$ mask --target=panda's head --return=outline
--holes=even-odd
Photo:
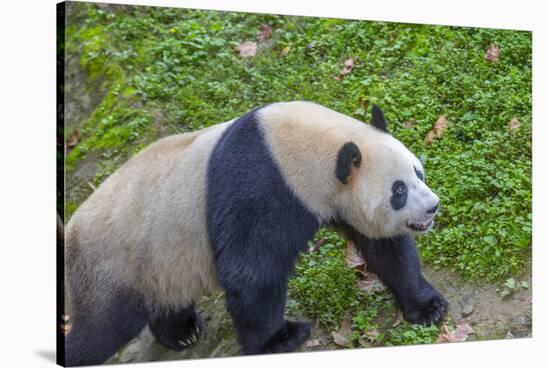
[[[375,105],[373,108],[371,134],[355,137],[341,146],[337,155],[335,175],[340,183],[339,214],[352,226],[365,235],[374,238],[386,238],[406,234],[426,233],[433,226],[433,219],[438,209],[439,199],[426,184],[423,166],[418,158],[388,132],[387,123],[381,110]]]

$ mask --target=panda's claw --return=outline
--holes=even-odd
[[[202,323],[200,316],[194,311],[194,306],[175,312],[171,312],[154,320],[150,324],[151,331],[159,343],[169,349],[177,351],[181,351],[198,341],[198,336],[196,331],[200,331]]]

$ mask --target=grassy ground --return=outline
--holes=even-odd
[[[522,274],[531,254],[531,34],[526,32],[323,19],[150,8],[106,7],[79,3],[71,4],[66,43],[67,56],[86,74],[85,88],[99,99],[84,119],[68,126],[64,135],[70,147],[66,162],[68,186],[65,216],[69,216],[93,189],[129,157],[160,136],[203,128],[235,117],[255,107],[275,101],[308,99],[368,122],[371,103],[379,104],[387,115],[392,133],[420,157],[426,167],[427,181],[442,200],[437,226],[431,234],[418,239],[423,260],[435,268],[446,268],[473,282],[499,282]],[[359,272],[346,266],[343,253],[345,242],[335,234],[324,230],[317,237],[324,240],[319,252],[303,256],[291,284],[290,311],[308,314],[326,328],[336,329],[346,317],[352,320],[351,346],[358,346],[369,332],[391,322],[395,306],[388,292],[365,294],[356,287]],[[385,345],[434,342],[439,331],[436,327],[422,328],[402,322],[383,336]],[[438,118],[444,114],[450,122],[442,137],[429,146],[424,139]],[[256,56],[242,59],[233,49],[246,40],[258,42]],[[493,42],[502,51],[497,62],[485,61],[485,52]],[[256,40],[261,24],[268,24],[274,31],[266,41]],[[355,61],[350,73],[336,79],[347,59]],[[512,131],[508,123],[515,118],[520,126]]]

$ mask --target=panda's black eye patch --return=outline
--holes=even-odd
[[[398,210],[402,208],[406,205],[408,194],[408,189],[405,183],[401,180],[396,180],[392,185],[392,195],[390,199],[390,204],[394,210]]]
[[[424,181],[424,174],[414,166],[413,166],[416,176],[422,181]]]

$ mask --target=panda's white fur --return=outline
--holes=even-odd
[[[236,121],[232,120],[200,131],[172,136],[156,142],[131,159],[101,184],[73,215],[66,228],[66,268],[73,304],[72,313],[78,314],[82,305],[98,305],[118,288],[128,288],[144,295],[150,312],[160,314],[164,311],[185,308],[218,285],[217,276],[206,223],[207,174],[209,158],[223,134]],[[423,170],[420,161],[390,134],[319,105],[307,102],[273,103],[256,111],[255,116],[266,144],[288,187],[322,225],[337,219],[343,220],[361,233],[373,238],[387,238],[411,232],[410,223],[425,223],[432,217],[425,212],[439,200],[416,175],[414,169]],[[363,155],[360,167],[353,167],[346,185],[334,176],[337,154],[346,142],[354,142]],[[408,205],[398,211],[390,207],[391,187],[394,180],[405,180],[409,188]]]

